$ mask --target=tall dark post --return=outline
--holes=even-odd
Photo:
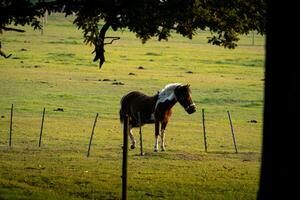
[[[203,108],[202,111],[202,118],[203,130],[204,140],[205,152],[207,152],[207,146],[206,135],[205,120],[205,113]]]
[[[140,142],[140,155],[143,156],[144,154],[143,150],[143,146],[142,141],[143,141],[142,132],[141,117],[140,112],[138,112],[138,116],[139,128]]]
[[[93,126],[92,131],[90,138],[88,149],[87,156],[88,158],[90,154],[90,150],[91,146],[94,133],[94,131],[96,124],[98,116],[98,113],[97,113],[95,118]]]
[[[41,144],[43,129],[44,119],[45,113],[45,109],[44,107],[43,112],[42,119],[40,133],[39,142],[39,146],[40,148]]]
[[[127,114],[124,118],[123,127],[123,154],[122,171],[122,200],[127,200],[127,173],[128,155],[128,124],[129,122]]]
[[[238,153],[238,150],[237,149],[235,136],[233,126],[231,118],[230,113],[231,112],[227,111],[229,120],[230,122],[231,131],[234,145],[235,149],[235,152]]]
[[[12,133],[13,123],[12,125],[13,121],[13,103],[11,106],[11,112],[10,125],[10,129],[9,144],[10,148],[11,147],[12,141]]]

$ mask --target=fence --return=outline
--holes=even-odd
[[[207,129],[206,124],[206,122],[205,109],[203,107],[202,112],[202,117],[201,122],[203,135],[204,151],[208,153]],[[8,144],[10,148],[11,147],[13,143],[13,136],[14,132],[13,127],[14,120],[13,122],[14,112],[14,106],[12,103],[10,111],[9,132],[9,140]],[[237,143],[235,134],[233,122],[231,116],[230,111],[227,111],[228,118],[230,130],[234,147],[235,153],[238,153]],[[96,113],[96,116],[93,124],[91,133],[88,145],[88,148],[86,156],[89,157],[90,155],[91,148],[97,120],[99,116],[99,113]],[[46,108],[43,108],[43,112],[42,113],[40,130],[38,146],[41,147],[43,139],[43,131],[46,115]],[[145,153],[143,149],[143,138],[142,134],[141,117],[141,113],[138,113],[139,128],[140,144],[140,154],[141,156],[145,155]]]
[[[123,123],[123,144],[122,149],[123,147],[122,166],[122,199],[126,200],[127,198],[127,176],[128,154],[128,140],[129,124],[129,120],[128,116],[126,116]],[[207,135],[205,123],[206,122],[205,115],[205,111],[206,110],[202,109],[202,123],[203,131],[204,151],[208,153],[207,136]],[[12,146],[13,132],[13,121],[14,105],[12,104],[11,106],[10,113],[9,146],[10,147]],[[235,135],[232,121],[230,113],[230,111],[227,111],[231,133],[235,150],[235,153],[239,153],[238,152]],[[98,117],[99,117],[99,113],[96,113],[95,119],[92,128],[91,135],[89,141],[87,153],[87,157],[89,157],[93,138],[97,121]],[[138,114],[140,142],[140,154],[141,156],[145,155],[143,151],[143,141],[142,134],[141,117],[141,113],[139,112]],[[46,116],[46,108],[43,108],[41,123],[40,129],[39,140],[38,146],[41,147],[43,131],[45,118]]]

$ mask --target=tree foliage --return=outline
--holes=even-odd
[[[235,48],[237,44],[239,34],[247,34],[251,31],[256,31],[261,34],[265,33],[266,4],[264,0],[228,0],[224,1],[216,0],[48,0],[38,0],[34,1],[24,0],[2,0],[0,4],[0,32],[9,30],[8,25],[23,25],[28,24],[36,28],[42,28],[39,19],[47,9],[49,13],[54,12],[63,12],[66,16],[71,15],[75,15],[74,24],[83,31],[83,36],[86,43],[91,44],[95,47],[94,51],[95,55],[94,61],[100,60],[100,68],[105,61],[104,52],[104,45],[110,43],[117,38],[112,38],[106,37],[106,33],[109,28],[115,31],[126,28],[135,33],[137,37],[141,39],[143,43],[151,38],[156,37],[160,40],[167,40],[172,33],[175,32],[191,39],[198,29],[211,31],[211,37],[207,39],[209,43],[227,48]],[[110,42],[105,42],[105,39],[110,39]]]

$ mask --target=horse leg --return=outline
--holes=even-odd
[[[131,142],[131,149],[134,149],[136,144],[136,141],[134,137],[132,132],[132,128],[130,126],[129,129],[129,135]]]
[[[168,121],[164,121],[166,122],[162,122],[161,129],[161,151],[165,151],[165,131]]]
[[[157,152],[158,150],[158,143],[159,129],[159,121],[155,121],[155,138],[154,151]]]

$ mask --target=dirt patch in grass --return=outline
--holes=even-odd
[[[148,158],[151,159],[155,157],[158,157],[162,159],[171,160],[179,160],[196,161],[200,161],[204,159],[203,155],[195,154],[185,152],[167,153],[169,152],[156,152],[158,153],[152,152],[146,152],[144,156],[140,156],[140,154],[136,154],[136,157],[140,157],[146,159]]]
[[[175,160],[184,160],[195,161],[199,161],[203,160],[203,156],[197,154],[185,153],[175,153],[177,154],[173,154],[174,161]]]

